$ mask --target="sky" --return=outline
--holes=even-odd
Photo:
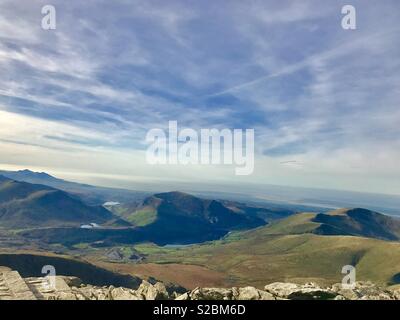
[[[227,185],[240,191],[247,185],[279,185],[400,194],[400,2],[396,0],[368,1],[297,1],[224,1],[220,0],[188,1],[120,0],[116,1],[0,0],[0,167],[4,169],[30,169],[48,172],[66,178],[105,185],[138,188],[141,183],[154,184],[177,182],[206,185]],[[169,120],[176,120],[181,128],[252,128],[255,132],[255,169],[252,175],[236,176],[230,165],[151,165],[146,162],[146,132],[154,128],[167,128]],[[348,3],[356,8],[357,30],[343,30],[341,8]],[[48,3],[56,7],[56,30],[43,30],[41,8]]]

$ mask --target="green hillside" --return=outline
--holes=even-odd
[[[316,214],[305,213],[295,215],[272,224],[249,231],[232,233],[222,240],[199,245],[176,249],[153,248],[147,262],[191,264],[203,266],[226,274],[226,285],[253,285],[261,287],[267,283],[277,281],[307,282],[314,281],[324,284],[340,282],[343,277],[341,270],[344,265],[352,265],[356,267],[357,275],[357,280],[368,280],[387,285],[398,283],[400,272],[400,243],[379,240],[370,238],[341,235],[336,236],[315,234],[321,230],[321,223],[314,221]],[[138,246],[137,250],[149,253],[149,247]],[[330,216],[338,215],[334,211]]]
[[[398,283],[400,270],[400,244],[398,243],[358,237],[344,236],[322,236],[309,234],[301,235],[271,236],[257,237],[226,242],[220,241],[209,244],[172,250],[160,248],[157,250],[153,249],[153,254],[148,256],[147,262],[190,264],[202,266],[226,274],[226,285],[253,285],[261,287],[267,283],[278,281],[303,282],[314,281],[324,284],[340,282],[343,277],[341,270],[344,265],[353,265],[357,268],[357,280],[369,280],[383,284],[391,284]],[[147,248],[142,246],[137,249],[147,252]]]
[[[141,204],[129,204],[114,206],[110,208],[115,214],[132,223],[137,229],[137,233],[144,234],[144,240],[161,244],[176,243],[189,243],[206,241],[220,238],[228,232],[234,230],[249,229],[263,225],[267,222],[255,214],[249,214],[244,210],[231,206],[227,207],[222,201],[203,199],[181,192],[169,192],[157,194],[147,198]]]
[[[108,245],[119,244],[129,244],[141,242],[152,242],[160,245],[197,243],[219,239],[231,231],[246,230],[258,227],[276,219],[288,216],[293,213],[289,210],[273,210],[257,207],[252,207],[234,202],[225,202],[200,198],[181,192],[170,192],[155,195],[147,198],[142,203],[137,203],[114,205],[108,207],[113,213],[131,224],[121,229],[111,225],[98,229],[83,230],[78,228],[40,228],[28,230],[18,233],[23,237],[42,241],[46,243],[58,243],[70,246],[82,243],[90,243],[96,241],[102,241]]]
[[[99,206],[89,206],[85,204],[80,200],[62,191],[45,186],[16,181],[0,176],[0,226],[3,227],[19,229],[40,226],[40,227],[57,226],[78,226],[83,223],[103,223],[117,218],[113,214],[104,208]]]
[[[125,219],[139,226],[149,225],[157,222],[158,220],[162,220],[166,229],[169,225],[168,220],[187,219],[192,219],[195,224],[206,225],[221,229],[246,228],[251,228],[265,224],[264,220],[254,215],[249,215],[242,210],[236,210],[236,208],[226,206],[222,202],[215,200],[202,199],[182,192],[169,192],[157,194],[147,198],[140,205],[133,205],[117,206],[113,209],[115,213],[120,215]]]
[[[368,210],[360,208],[353,209],[342,209],[333,211],[326,214],[318,214],[311,221],[321,224],[316,231],[316,233],[325,234],[341,234],[361,236],[387,240],[400,240],[400,221],[398,218],[392,217]]]
[[[266,228],[263,228],[257,231],[252,230],[248,232],[252,235],[260,233],[275,235],[297,234],[310,233],[322,235],[341,235],[358,236],[386,240],[400,240],[400,219],[392,217],[368,210],[359,208],[354,209],[341,209],[332,211],[325,213],[301,213],[293,215],[285,219],[281,219],[273,222]],[[244,237],[247,233],[241,233],[240,236]]]

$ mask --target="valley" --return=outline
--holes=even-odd
[[[368,280],[384,286],[394,286],[400,283],[400,227],[400,221],[396,218],[361,208],[329,210],[318,208],[309,212],[296,211],[292,206],[273,206],[197,197],[186,193],[176,191],[136,197],[131,201],[121,202],[107,196],[108,202],[102,206],[90,204],[92,197],[84,198],[46,185],[14,180],[0,176],[0,264],[17,270],[24,276],[39,276],[40,266],[44,264],[55,264],[62,274],[83,277],[85,282],[98,285],[90,275],[103,279],[107,285],[115,283],[126,287],[133,286],[136,279],[155,279],[182,288],[252,286],[262,289],[265,284],[278,281],[284,282],[305,283],[312,281],[322,285],[330,285],[340,282],[343,277],[341,270],[344,265],[356,266],[358,280]]]

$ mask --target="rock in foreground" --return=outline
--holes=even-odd
[[[143,280],[139,288],[135,290],[126,288],[109,286],[103,287],[82,284],[79,278],[73,277],[59,276],[55,277],[55,281],[51,283],[48,278],[22,278],[18,272],[0,267],[0,300],[174,300],[293,300],[400,300],[400,289],[388,289],[380,287],[368,282],[357,282],[353,288],[349,289],[345,288],[340,284],[336,284],[330,287],[321,287],[314,283],[301,284],[275,282],[267,285],[262,290],[253,287],[231,288],[199,288],[180,294],[167,289],[165,285],[159,282],[153,283]]]

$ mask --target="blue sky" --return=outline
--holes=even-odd
[[[247,183],[313,187],[400,194],[400,107],[400,3],[394,0],[372,1],[300,1],[75,1],[27,1],[1,0],[0,8],[0,163],[3,168],[32,168],[83,181],[95,182],[105,178],[112,185],[132,185],[173,181],[212,183],[227,183],[238,188]],[[152,128],[166,128],[169,120],[178,120],[179,126],[195,128],[254,128],[256,136],[256,159],[254,175],[238,178],[226,166],[151,166],[145,163],[145,133]],[[55,5],[57,12],[57,30],[41,30],[41,7],[47,4]],[[357,10],[357,30],[343,30],[341,26],[341,7],[351,3]]]

